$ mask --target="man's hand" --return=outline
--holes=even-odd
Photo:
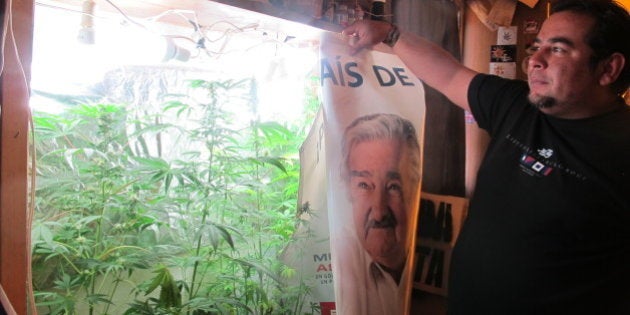
[[[351,48],[351,54],[354,54],[364,48],[371,47],[383,41],[387,36],[393,26],[388,22],[369,20],[359,20],[354,23],[343,30],[342,34],[350,37],[349,44]]]
[[[477,72],[465,67],[456,59],[445,50],[436,44],[431,42],[424,38],[408,32],[396,34],[401,37],[393,38],[395,42],[394,51],[410,71],[426,84],[437,90],[446,96],[455,104],[465,110],[469,110],[467,93],[470,83]],[[391,31],[396,31],[395,26],[387,22],[370,20],[361,20],[354,23],[343,30],[342,34],[349,37],[349,43],[350,53],[355,54],[363,48],[369,48],[385,40]]]

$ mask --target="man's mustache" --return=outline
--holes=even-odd
[[[365,225],[364,231],[365,233],[366,238],[368,233],[371,228],[393,228],[397,225],[397,221],[393,213],[389,208],[388,211],[384,217],[380,220],[374,220],[372,219],[367,221]]]

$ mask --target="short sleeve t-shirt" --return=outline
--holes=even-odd
[[[527,83],[486,75],[478,75],[472,81],[468,96],[472,112],[480,127],[488,131],[492,139],[478,173],[475,193],[471,201],[469,213],[453,253],[449,287],[449,314],[630,314],[630,108],[621,102],[617,110],[600,116],[575,120],[558,119],[544,114],[527,102]]]

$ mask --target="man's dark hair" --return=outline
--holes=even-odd
[[[625,65],[619,77],[611,86],[616,93],[621,93],[629,87],[630,83],[630,42],[627,35],[630,34],[630,15],[624,8],[614,1],[610,0],[560,0],[555,2],[552,8],[552,13],[567,11],[585,15],[593,18],[595,22],[593,27],[588,34],[585,40],[588,45],[593,49],[594,53],[590,61],[593,68],[601,61],[607,58],[616,52],[623,54],[625,58]]]

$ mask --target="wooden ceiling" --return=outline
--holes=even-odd
[[[295,24],[285,22],[290,21],[332,31],[339,31],[340,27],[323,22],[309,14],[302,14],[276,6],[272,5],[269,0],[90,0],[96,2],[96,16],[100,12],[117,13],[114,5],[131,17],[140,18],[146,18],[155,16],[170,10],[191,10],[196,12],[200,22],[208,24],[218,20],[244,21],[253,20],[263,24],[268,28],[276,28],[280,31],[295,31]],[[36,0],[37,4],[68,8],[80,11],[84,2],[89,0]],[[185,24],[186,22],[173,16],[165,16],[161,22],[179,25]],[[630,10],[630,0],[619,0],[617,1]],[[301,1],[306,3],[310,1]],[[300,1],[293,1],[299,3]]]
[[[308,39],[312,37],[312,32],[303,32],[310,26],[333,31],[337,31],[341,28],[320,21],[312,16],[295,12],[277,7],[266,1],[252,0],[122,0],[91,0],[95,2],[94,17],[123,13],[131,18],[140,19],[154,18],[171,10],[181,10],[194,11],[200,24],[209,25],[218,21],[229,21],[237,25],[244,25],[256,22],[262,28],[286,33],[294,37],[299,37],[303,35]],[[85,0],[36,0],[37,5],[57,7],[80,12]],[[190,26],[187,21],[176,15],[162,15],[158,22],[181,26]]]

